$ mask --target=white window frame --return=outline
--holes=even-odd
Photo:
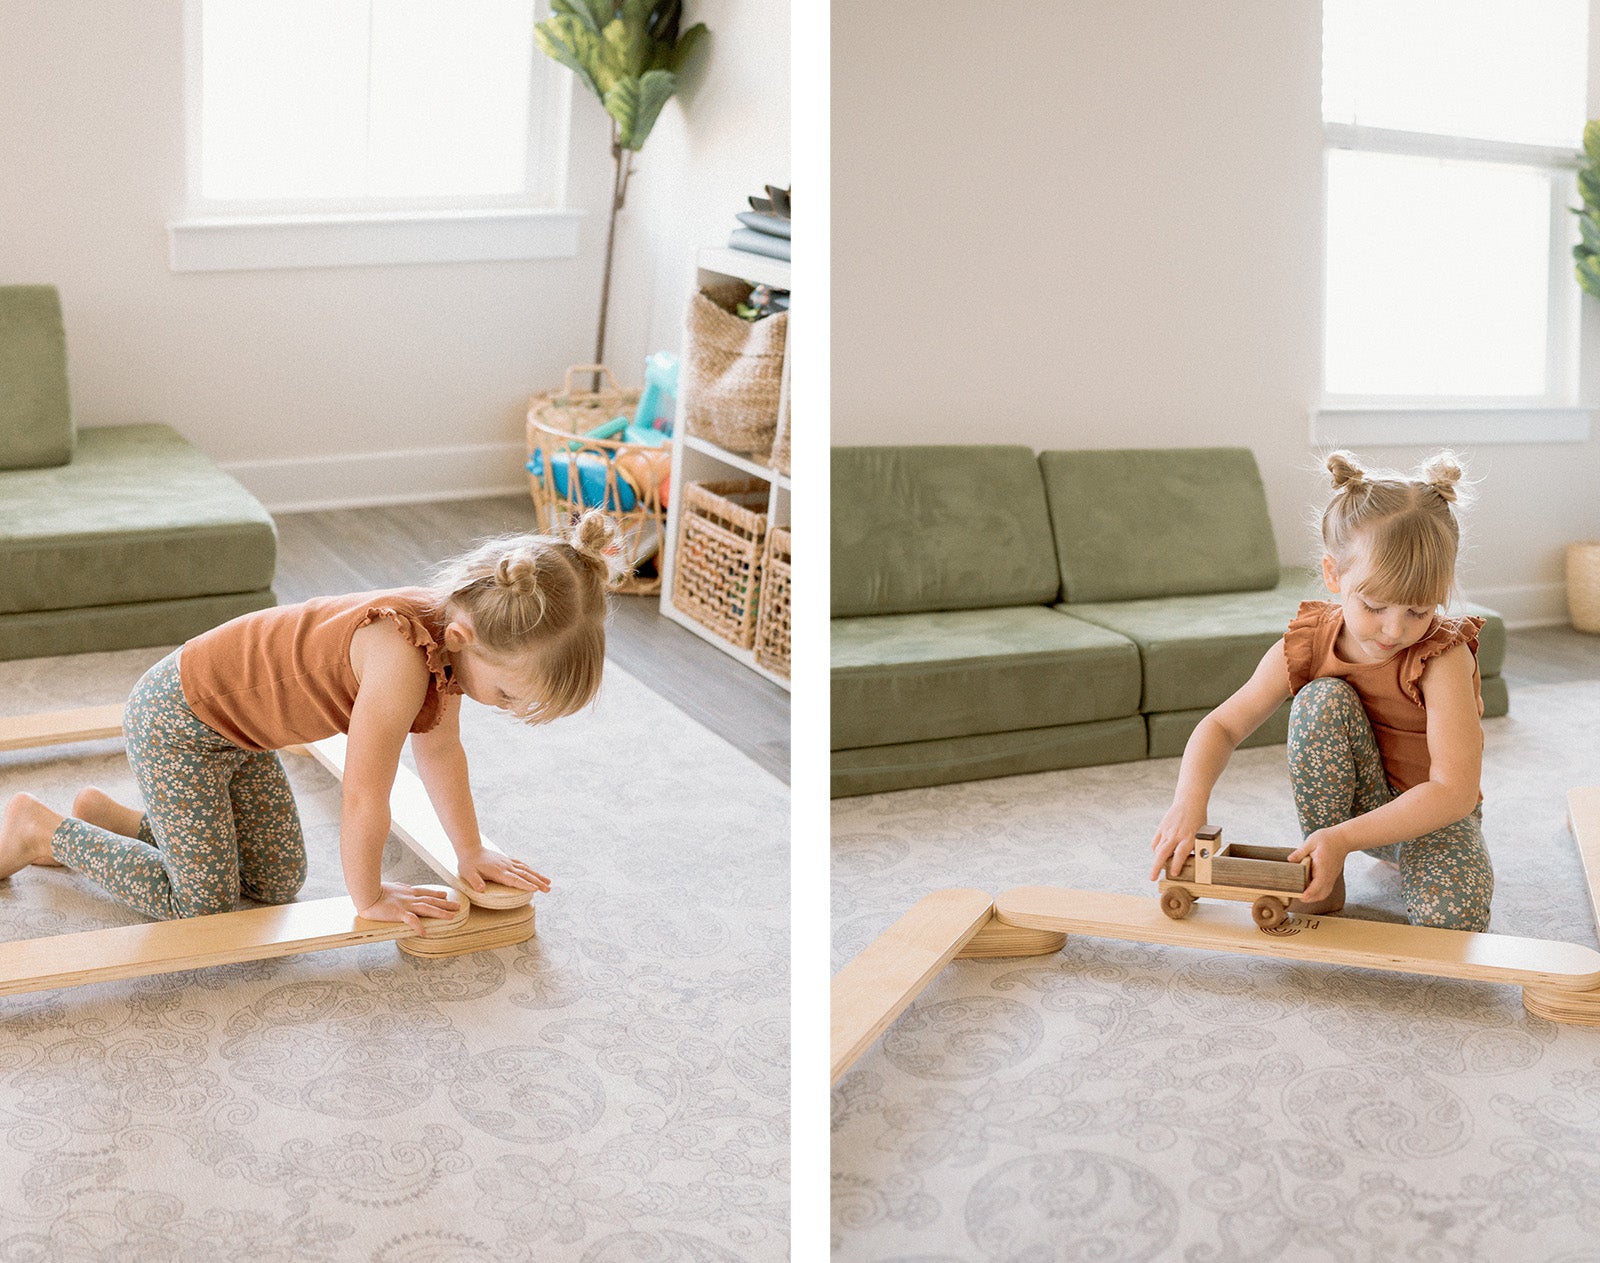
[[[463,197],[260,200],[208,199],[201,192],[202,0],[184,0],[184,64],[186,199],[182,214],[168,224],[170,269],[175,272],[217,271],[575,257],[578,245],[578,226],[585,212],[566,206],[573,75],[535,50],[529,92],[529,145],[526,188],[514,194]],[[548,0],[536,0],[534,21],[547,17]]]
[[[1581,292],[1574,277],[1571,249],[1580,239],[1569,207],[1579,204],[1575,175],[1583,156],[1575,149],[1388,129],[1324,121],[1322,250],[1324,291],[1320,302],[1319,341],[1324,373],[1321,403],[1311,416],[1311,442],[1316,447],[1433,444],[1478,444],[1588,441],[1591,414],[1579,404],[1583,309]],[[1547,394],[1537,397],[1483,397],[1352,395],[1329,395],[1325,384],[1328,155],[1335,149],[1511,165],[1553,172],[1547,322]]]

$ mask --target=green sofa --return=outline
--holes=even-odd
[[[154,424],[77,430],[70,405],[64,328],[58,294],[51,286],[0,286],[0,660],[177,643],[242,613],[272,605],[277,536],[270,516],[246,490],[168,427]]]
[[[1035,771],[1179,755],[1198,720],[1242,683],[1303,601],[1327,596],[1309,570],[1281,567],[1259,471],[1246,448],[1034,452],[1021,446],[835,447],[832,459],[832,789],[841,796]],[[1491,610],[1464,608],[1487,619],[1479,656],[1487,715],[1505,714],[1504,624]],[[1287,705],[1249,741],[1257,746],[1286,739]]]

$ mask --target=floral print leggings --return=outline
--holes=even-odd
[[[1288,748],[1290,774],[1303,835],[1333,826],[1382,806],[1399,796],[1387,780],[1369,717],[1355,690],[1343,680],[1324,677],[1307,682],[1295,696],[1291,709]],[[1481,833],[1481,803],[1469,816],[1419,838],[1368,850],[1366,854],[1398,862],[1408,917],[1412,924],[1475,931],[1487,929],[1494,881],[1490,859]]]
[[[55,830],[51,843],[55,857],[147,915],[159,919],[185,918],[233,910],[240,896],[265,903],[291,902],[306,878],[306,856],[298,812],[278,754],[246,751],[217,734],[194,715],[183,697],[176,650],[140,678],[123,713],[128,757],[147,807],[135,839],[69,817]]]

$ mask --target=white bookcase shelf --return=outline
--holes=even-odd
[[[672,602],[680,497],[678,490],[693,482],[726,480],[740,476],[760,480],[769,485],[766,511],[769,528],[790,526],[791,478],[742,454],[727,451],[705,438],[687,433],[684,399],[678,398],[672,449],[671,495],[664,542],[660,604],[661,613],[760,674],[788,690],[790,681],[756,662],[753,651],[736,646],[677,609]],[[699,252],[694,283],[696,288],[731,279],[789,290],[790,263],[726,248],[712,248]],[[786,346],[778,416],[782,417],[789,407],[790,371],[788,350]]]

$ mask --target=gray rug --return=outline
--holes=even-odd
[[[467,702],[462,723],[484,835],[552,877],[554,890],[538,899],[539,936],[527,944],[443,961],[414,960],[389,943],[0,1000],[0,1259],[501,1263],[568,1259],[591,1263],[728,1263],[785,1258],[788,1210],[787,791],[782,784],[612,665],[594,711],[535,730]],[[15,714],[117,702],[160,650],[0,664],[0,711]],[[70,873],[33,868],[0,885],[0,938],[24,938],[142,920]],[[83,782],[134,795],[119,741],[59,751],[0,753],[0,799],[25,788],[62,810]],[[306,899],[344,893],[337,860],[338,784],[306,758],[287,758],[312,856]],[[391,839],[385,872],[417,882],[429,875]]]
[[[838,1260],[957,1261],[1170,1260],[1233,1263],[1286,1257],[1334,1262],[1600,1259],[1600,1029],[1554,1025],[1524,1012],[1518,989],[1072,937],[1061,955],[953,964],[834,1091],[834,1240]],[[926,890],[1053,884],[1153,895],[1148,842],[1175,786],[1178,761],[1162,760],[840,800],[833,808],[835,969],[850,959]],[[1600,783],[1600,682],[1516,689],[1510,717],[1487,723],[1484,828],[1497,869],[1493,931],[1597,944],[1576,850],[1565,826],[1567,789]],[[1212,800],[1212,817],[1237,841],[1280,844],[1298,837],[1281,747],[1237,753]],[[1356,855],[1348,867],[1352,915],[1403,921],[1397,872]]]

